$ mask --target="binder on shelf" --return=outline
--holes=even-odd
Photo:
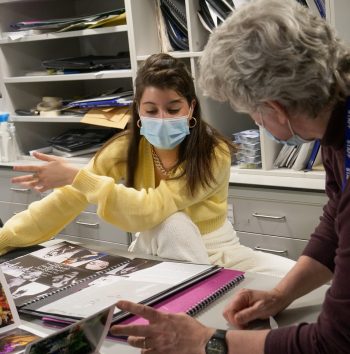
[[[136,302],[152,304],[220,270],[219,266],[162,261],[139,258],[130,259],[125,257],[113,256],[105,252],[100,252],[67,242],[62,242],[1,264],[1,268],[5,275],[15,302],[19,312],[41,317],[46,316],[51,316],[72,321],[85,318],[97,312],[123,298]],[[127,314],[115,308],[114,320],[124,318]]]
[[[306,170],[311,170],[313,166],[314,162],[319,150],[320,146],[320,140],[315,140],[314,145],[312,151],[310,155],[310,157],[307,163]]]
[[[211,12],[215,14],[215,16],[219,17],[222,22],[229,16],[232,11],[226,4],[226,3],[221,0],[206,0],[207,4],[211,7]]]
[[[189,50],[188,34],[185,4],[185,0],[160,0],[159,4],[161,12],[165,26],[167,35],[172,49],[177,50]]]
[[[310,143],[305,143],[301,145],[300,150],[296,159],[292,167],[293,170],[300,171],[305,169],[310,158],[310,156],[314,146],[314,142],[308,142]]]
[[[166,17],[168,16],[174,20],[174,22],[178,24],[179,26],[183,31],[183,32],[187,32],[187,22],[185,5],[185,1],[183,0],[161,0],[161,6],[164,11],[165,11],[166,15]]]
[[[323,171],[324,169],[322,158],[322,147],[320,146],[318,150],[317,154],[312,167],[313,170]]]
[[[326,17],[325,0],[314,0],[315,3],[321,16],[321,17],[326,18]]]
[[[325,7],[321,5],[320,4],[318,0],[304,0],[306,6],[316,15],[318,15],[324,18],[325,18]],[[322,2],[322,0],[319,1]]]

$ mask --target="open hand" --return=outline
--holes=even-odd
[[[147,306],[126,301],[118,301],[117,307],[125,311],[141,316],[149,321],[149,325],[115,325],[110,328],[113,335],[119,335],[128,336],[128,343],[133,346],[142,349],[142,353],[153,354],[184,354],[204,354],[206,344],[215,330],[207,327],[189,316],[184,314],[174,314],[164,313]]]
[[[79,170],[79,169],[69,163],[63,158],[55,156],[43,154],[44,153],[34,152],[33,155],[36,159],[47,163],[40,165],[26,165],[14,166],[12,170],[17,171],[28,172],[31,174],[15,177],[11,179],[11,183],[19,184],[27,188],[31,188],[39,192],[43,192],[50,189],[60,187],[71,184]]]

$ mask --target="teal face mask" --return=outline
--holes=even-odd
[[[178,145],[185,139],[186,135],[190,134],[188,121],[188,117],[164,118],[157,118],[140,116],[141,123],[140,134],[144,136],[148,141],[151,144],[159,149],[170,150],[174,148]]]

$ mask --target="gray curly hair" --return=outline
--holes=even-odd
[[[291,114],[303,113],[314,118],[323,107],[334,100],[342,99],[350,93],[350,56],[348,48],[337,38],[333,30],[326,21],[315,15],[295,0],[255,0],[239,8],[211,35],[200,62],[200,75],[199,82],[205,94],[220,101],[229,101],[232,107],[239,111],[250,113],[257,111],[268,100],[278,101]]]

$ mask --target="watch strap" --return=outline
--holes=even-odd
[[[226,336],[227,330],[217,329],[216,330],[212,336],[207,343],[205,348],[206,352],[206,353],[210,353],[214,352],[214,347],[215,349],[215,353],[226,354],[228,353],[228,348],[226,340]]]

